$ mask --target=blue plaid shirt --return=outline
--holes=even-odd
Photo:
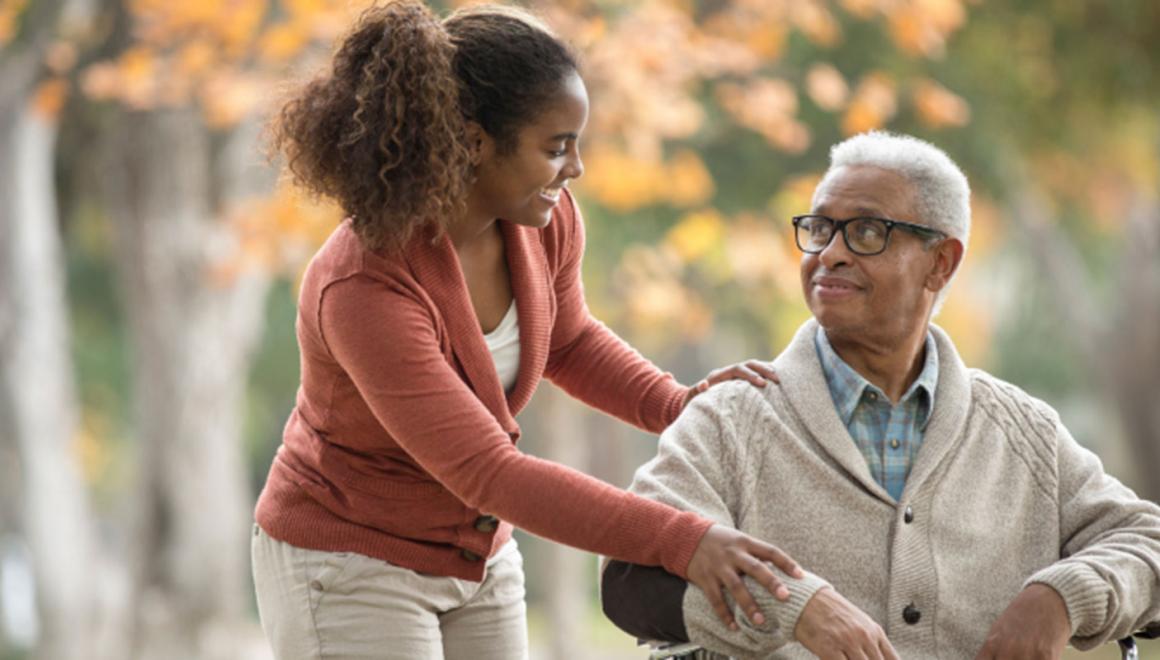
[[[936,346],[929,331],[925,341],[925,363],[918,377],[905,393],[897,405],[893,405],[883,391],[869,382],[839,357],[830,344],[823,330],[819,326],[815,339],[816,346],[826,380],[839,417],[847,428],[856,445],[866,459],[872,476],[896,501],[901,498],[906,479],[922,444],[926,425],[933,405],[938,375],[938,359]]]

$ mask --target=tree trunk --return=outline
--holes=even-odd
[[[250,273],[225,280],[214,275],[220,259],[229,254],[230,232],[219,219],[221,198],[239,193],[237,148],[217,149],[195,110],[161,110],[145,113],[117,112],[104,136],[103,176],[109,211],[116,226],[118,275],[134,348],[134,392],[136,437],[140,445],[136,499],[139,506],[135,587],[137,615],[134,637],[137,657],[224,658],[238,655],[237,630],[247,626],[249,597],[248,544],[251,500],[246,483],[242,437],[242,407],[252,353],[260,334],[268,276]],[[220,151],[234,162],[215,162]],[[221,184],[214,180],[213,172],[224,173]]]
[[[1140,197],[1129,215],[1117,285],[1118,300],[1113,299],[1115,314],[1108,348],[1114,351],[1112,357],[1114,368],[1103,391],[1111,392],[1120,415],[1132,461],[1139,472],[1137,482],[1140,496],[1160,503],[1160,412],[1160,203]]]
[[[549,542],[546,547],[544,573],[547,578],[544,589],[548,619],[550,658],[560,660],[576,657],[584,645],[589,587],[594,579],[591,568],[595,560],[589,554],[559,543]],[[585,437],[584,428],[585,417],[580,403],[571,399],[556,387],[542,387],[541,395],[545,399],[546,419],[540,444],[544,458],[588,473],[590,439]]]
[[[4,453],[20,457],[15,476],[5,467],[4,501],[19,502],[20,530],[33,561],[40,629],[35,657],[58,659],[93,657],[97,596],[91,574],[96,564],[96,543],[88,494],[73,445],[78,426],[78,405],[70,348],[63,254],[57,216],[53,164],[57,130],[52,119],[40,116],[27,108],[27,94],[6,99],[0,114],[0,363],[0,431]],[[19,494],[8,480],[11,475],[19,485]]]
[[[1160,436],[1160,348],[1160,206],[1139,196],[1127,217],[1112,297],[1098,301],[1095,286],[1078,251],[1057,227],[1040,195],[1030,185],[1021,193],[1009,216],[1015,219],[1032,256],[1045,275],[1064,326],[1081,353],[1085,369],[1095,383],[1109,417],[1116,419],[1137,474],[1132,480],[1140,496],[1160,503],[1160,448],[1155,439]]]

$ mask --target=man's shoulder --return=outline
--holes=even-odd
[[[970,369],[973,415],[982,417],[992,430],[1001,433],[1005,445],[1024,460],[1045,486],[1050,486],[1050,475],[1054,474],[1061,436],[1061,423],[1059,415],[1051,406],[1017,386],[978,369]]]
[[[764,387],[759,387],[747,381],[739,380],[730,380],[715,385],[693,399],[691,404],[698,404],[731,414],[753,415],[760,411],[775,409],[775,403],[781,395],[779,383],[767,382]]]
[[[973,368],[968,370],[970,378],[973,403],[982,407],[993,416],[1022,420],[1037,425],[1046,425],[1053,429],[1059,422],[1059,416],[1053,407],[1014,384],[999,378],[983,370]]]
[[[670,441],[681,443],[694,442],[698,444],[727,444],[730,451],[743,451],[738,445],[750,446],[757,438],[767,438],[783,434],[794,435],[788,429],[791,425],[787,422],[788,406],[780,384],[770,382],[761,388],[747,381],[730,380],[716,385],[694,398],[663,436],[670,436]]]

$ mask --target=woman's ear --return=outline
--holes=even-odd
[[[473,166],[478,166],[486,159],[491,157],[494,152],[494,141],[478,122],[468,120],[466,123],[466,134],[471,155],[471,161]]]

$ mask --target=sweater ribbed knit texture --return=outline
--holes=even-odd
[[[1119,638],[1160,617],[1160,507],[1141,499],[1104,472],[1098,458],[1077,444],[1048,405],[981,371],[966,369],[944,331],[931,326],[939,354],[938,392],[924,443],[898,502],[878,485],[835,411],[814,346],[815,321],[810,320],[774,364],[782,384],[760,389],[733,383],[719,385],[697,398],[662,436],[658,456],[639,470],[629,490],[709,517],[781,547],[809,572],[803,581],[783,576],[793,598],[779,603],[753,582],[747,582],[769,620],[758,629],[738,612],[739,632],[725,630],[699,589],[688,587],[684,600],[685,623],[692,641],[739,658],[813,658],[792,638],[798,617],[813,593],[827,582],[882,625],[902,658],[974,658],[992,624],[1026,584],[1038,581],[1055,588],[1067,603],[1075,646],[1086,649]],[[902,614],[913,607],[909,623]]]
[[[392,255],[364,251],[348,221],[337,230],[309,264],[300,291],[297,330],[301,359],[301,386],[254,516],[270,536],[300,547],[329,551],[352,551],[425,573],[480,581],[485,561],[510,538],[513,525],[558,542],[683,574],[709,522],[703,518],[634,496],[574,470],[523,454],[515,446],[520,431],[514,417],[528,402],[543,375],[583,402],[647,430],[659,432],[678,415],[686,390],[589,315],[579,275],[584,241],[582,221],[571,195],[565,192],[547,228],[536,229],[499,221],[520,321],[520,366],[516,384],[508,394],[501,386],[471,303],[455,251],[448,236],[419,235],[400,253]],[[481,531],[474,524],[485,512],[503,521],[496,529]]]

